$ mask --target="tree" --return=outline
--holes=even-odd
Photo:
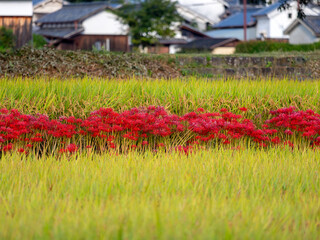
[[[297,12],[298,10],[298,18],[302,19],[306,18],[304,17],[306,16],[304,12],[303,7],[307,6],[308,4],[314,2],[311,0],[294,0],[297,1],[298,7]],[[281,0],[281,4],[278,9],[281,11],[284,10],[291,8],[290,4],[291,0]]]
[[[140,45],[145,46],[156,43],[158,38],[162,38],[173,37],[175,34],[173,24],[181,21],[180,17],[177,13],[176,8],[176,3],[169,0],[138,0],[136,4],[130,3],[122,5],[124,6],[114,12],[121,18],[123,22],[129,26],[133,45],[138,46]]]

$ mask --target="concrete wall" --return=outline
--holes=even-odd
[[[311,31],[301,24],[298,24],[291,32],[290,34],[289,43],[294,44],[304,44],[313,43],[319,41],[319,40]]]
[[[85,30],[82,34],[85,35],[127,35],[128,33],[128,26],[122,24],[116,15],[110,12],[104,11],[101,12],[85,20],[82,24]]]
[[[240,40],[244,40],[244,33],[243,28],[235,28],[233,29],[218,29],[207,32],[205,33],[208,35],[215,38],[236,38]],[[254,27],[249,27],[251,28],[247,28],[247,40],[252,40],[256,39],[256,28]]]

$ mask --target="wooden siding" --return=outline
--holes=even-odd
[[[59,44],[57,48],[59,49],[68,50],[75,50],[79,49],[84,50],[92,50],[98,41],[99,42],[101,47],[106,48],[106,42],[108,38],[110,42],[110,51],[126,52],[129,51],[129,47],[128,36],[124,35],[79,35],[69,40],[72,40],[72,42],[64,40],[64,41]]]
[[[12,29],[16,39],[15,48],[19,48],[31,41],[32,37],[32,17],[16,17],[4,16],[0,16],[0,27],[4,26],[4,27],[8,29]]]
[[[148,46],[147,49],[148,49],[147,51],[148,53],[163,54],[168,54],[169,52],[169,46],[163,46],[159,45],[157,46]]]

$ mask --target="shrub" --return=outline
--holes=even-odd
[[[0,30],[0,51],[4,51],[10,49],[12,49],[14,46],[15,38],[12,30],[10,29],[6,29],[5,27],[1,27]]]
[[[305,52],[310,51],[320,50],[320,42],[318,42],[311,44],[299,44],[295,45],[287,43],[284,43],[272,41],[257,41],[253,41],[243,42],[237,45],[236,48],[236,53],[252,53],[269,52],[280,51],[284,52],[297,51],[301,51]]]
[[[47,43],[46,39],[42,36],[37,34],[33,34],[33,47],[35,48],[39,48],[39,49],[44,47]]]

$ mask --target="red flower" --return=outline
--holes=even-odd
[[[247,111],[247,108],[243,107],[240,107],[239,110],[245,112]]]
[[[26,152],[25,151],[25,149],[21,148],[20,147],[17,151],[20,153]]]
[[[77,145],[73,144],[69,144],[66,148],[67,151],[71,153],[75,153],[78,149]]]

